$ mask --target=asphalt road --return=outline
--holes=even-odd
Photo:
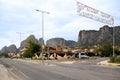
[[[78,62],[74,64],[66,64],[59,62],[49,62],[48,61],[49,65],[37,64],[15,60],[2,58],[1,57],[0,61],[5,67],[15,75],[17,76],[15,80],[120,80],[120,67],[108,67],[96,65],[96,63],[105,59],[107,58],[103,58],[95,60],[87,60],[84,62]],[[20,79],[17,79],[18,78]]]

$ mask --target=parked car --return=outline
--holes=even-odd
[[[88,59],[90,57],[88,56],[87,56],[85,52],[82,52],[78,54],[78,57],[82,59]]]

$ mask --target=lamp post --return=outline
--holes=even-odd
[[[43,38],[42,47],[42,53],[41,51],[42,55],[42,64],[43,62],[43,56],[44,50],[43,52],[44,46],[44,13],[49,14],[51,13],[44,11],[36,9],[36,11],[43,13],[42,14],[42,40]]]

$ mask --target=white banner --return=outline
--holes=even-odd
[[[92,19],[96,21],[97,21],[108,24],[113,25],[114,24],[114,20],[113,16],[110,15],[103,12],[90,7],[79,2],[77,2],[77,11],[78,15]]]

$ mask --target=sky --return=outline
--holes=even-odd
[[[120,0],[0,0],[0,49],[5,46],[10,46],[11,44],[15,44],[18,48],[19,46],[21,41],[25,40],[29,35],[36,35],[34,36],[38,39],[42,37],[42,16],[41,12],[37,12],[36,9],[37,9],[49,12],[51,14],[48,14],[44,13],[44,39],[45,41],[52,38],[59,37],[63,38],[67,40],[72,40],[77,41],[78,39],[78,35],[80,30],[99,30],[99,28],[106,24],[95,21],[81,16],[77,15],[77,10],[76,1],[78,1],[84,4],[101,11],[109,14],[113,16],[115,21],[114,26],[119,26],[120,24],[120,5],[119,7]],[[110,25],[109,25],[109,26],[113,27]]]

